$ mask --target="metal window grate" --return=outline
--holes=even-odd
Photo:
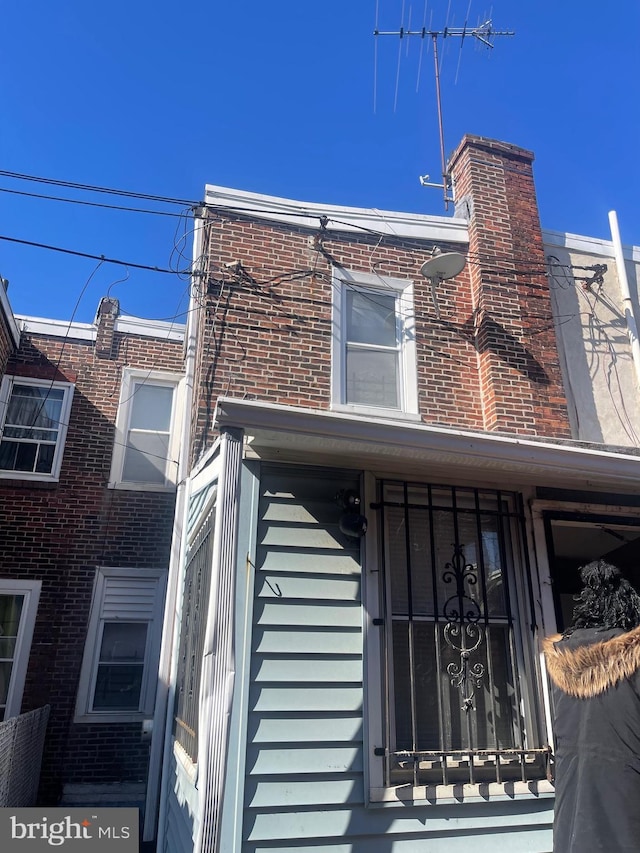
[[[544,777],[548,772],[547,747],[528,748],[534,737],[528,730],[517,670],[521,661],[513,583],[517,562],[517,542],[523,522],[517,495],[496,490],[433,485],[382,480],[376,508],[380,510],[386,611],[385,634],[387,744],[387,784],[412,781],[441,784],[458,782],[523,780]]]
[[[517,781],[526,782],[543,778],[552,781],[552,752],[550,746],[528,749],[427,751],[413,752],[396,752],[391,755],[392,765],[392,776],[395,782],[410,780],[414,787],[430,784],[438,784],[447,785],[460,782],[474,784],[480,782],[495,782],[499,783]]]

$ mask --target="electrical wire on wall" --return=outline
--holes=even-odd
[[[612,301],[604,289],[603,265],[581,266],[562,263],[556,255],[548,255],[550,277],[556,286],[551,293],[557,307],[558,299],[553,292],[570,291],[575,294],[576,301],[585,303],[586,311],[577,311],[575,315],[580,318],[580,326],[587,334],[583,336],[587,357],[587,368],[591,383],[598,373],[602,374],[612,408],[627,438],[636,446],[640,443],[640,437],[634,425],[634,421],[626,406],[624,389],[618,366],[619,357],[614,340],[609,332],[612,322],[604,319],[599,314],[600,308],[604,309],[619,322],[623,322],[624,318],[619,309]],[[565,364],[565,378],[573,403],[574,413],[579,435],[584,433],[585,426],[581,424],[580,412],[569,366]],[[592,271],[597,267],[594,281],[583,276],[574,278],[573,270]]]

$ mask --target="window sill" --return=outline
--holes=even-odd
[[[417,787],[409,785],[385,788],[371,788],[369,794],[369,803],[373,807],[400,805],[422,805],[455,804],[549,798],[555,795],[555,789],[552,783],[545,780],[522,782],[522,781],[498,783],[492,782],[472,784],[432,785]]]
[[[74,724],[102,724],[125,723],[142,723],[151,716],[153,716],[153,712],[145,713],[139,712],[109,712],[99,713],[95,712],[75,715],[73,720]]]
[[[388,409],[358,405],[340,404],[333,403],[331,406],[331,411],[356,415],[368,418],[376,418],[392,420],[399,420],[417,423],[421,423],[421,418],[420,414],[412,412],[408,412],[397,409]]]
[[[173,483],[165,485],[155,484],[134,483],[110,482],[107,484],[109,489],[128,491],[138,491],[151,492],[168,493],[175,492],[177,486]]]
[[[0,479],[15,480],[26,482],[53,484],[59,484],[59,475],[47,474],[43,474],[10,470],[4,470],[0,470]]]

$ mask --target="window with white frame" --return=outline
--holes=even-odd
[[[387,415],[396,413],[417,414],[417,385],[413,295],[413,285],[411,281],[378,275],[348,271],[341,268],[333,271],[333,341],[332,364],[332,408]]]
[[[166,582],[166,572],[161,570],[126,569],[105,567],[97,570],[93,599],[77,699],[76,719],[115,722],[133,721],[147,717],[153,713],[161,635],[162,612]]]
[[[63,382],[38,380],[17,376],[5,376],[0,391],[0,406],[2,410],[2,432],[0,440],[0,477],[10,478],[57,480],[59,476],[73,393],[73,385]]]
[[[41,581],[24,581],[9,579],[0,579],[0,722],[20,714],[23,692],[41,585]]]
[[[164,372],[136,370],[126,368],[123,372],[110,484],[120,488],[159,490],[174,487],[177,476],[180,418],[179,390],[181,375]]]
[[[197,763],[198,747],[200,699],[204,644],[207,627],[211,579],[215,517],[215,504],[216,486],[208,488],[207,504],[212,507],[198,525],[196,534],[190,538],[186,550],[181,623],[178,653],[178,666],[174,720],[174,736],[192,762]]]
[[[395,481],[379,482],[378,519],[382,576],[383,640],[382,665],[386,712],[381,720],[376,754],[382,759],[374,781],[379,787],[445,785],[468,783],[531,781],[548,777],[550,755],[541,735],[540,712],[534,700],[533,651],[523,627],[526,614],[522,606],[528,595],[528,576],[521,549],[522,514],[517,495],[496,490],[437,486]]]

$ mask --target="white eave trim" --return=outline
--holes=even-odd
[[[120,316],[116,319],[115,326],[115,331],[124,334],[133,334],[142,336],[159,338],[164,340],[183,341],[185,333],[185,325],[179,323],[156,320],[151,320],[129,316]]]
[[[226,210],[264,220],[281,222],[317,230],[320,217],[328,216],[327,230],[341,232],[357,232],[362,234],[363,230],[403,238],[412,238],[431,241],[453,242],[464,244],[468,243],[468,228],[466,219],[373,209],[330,205],[298,201],[207,184],[205,188],[205,203],[213,208]]]
[[[97,328],[95,324],[82,323],[20,315],[15,316],[21,331],[39,335],[94,342],[97,335]],[[163,321],[151,320],[130,316],[116,318],[115,331],[119,333],[156,338],[168,341],[184,341],[185,325]]]
[[[507,471],[520,473],[522,483],[580,483],[595,486],[637,486],[640,481],[640,456],[579,446],[569,443],[554,443],[488,433],[478,433],[426,425],[365,418],[358,416],[228,398],[218,398],[214,419],[217,427],[243,428],[255,447],[280,448],[283,452],[306,449],[311,463],[313,452],[349,456],[353,463],[358,456],[363,458],[384,457],[407,461],[418,460],[446,466],[459,472],[469,468],[489,470],[498,473]]]
[[[542,230],[544,247],[559,247],[586,254],[612,258],[614,257],[613,241],[551,230]],[[635,262],[640,262],[640,247],[629,245],[623,247],[624,259]]]
[[[7,326],[16,348],[19,347],[20,339],[20,331],[12,310],[7,293],[0,277],[0,308],[4,313]]]
[[[95,341],[96,335],[96,327],[92,324],[80,323],[21,315],[17,315],[16,318],[22,331],[40,335],[65,338],[75,340]]]

